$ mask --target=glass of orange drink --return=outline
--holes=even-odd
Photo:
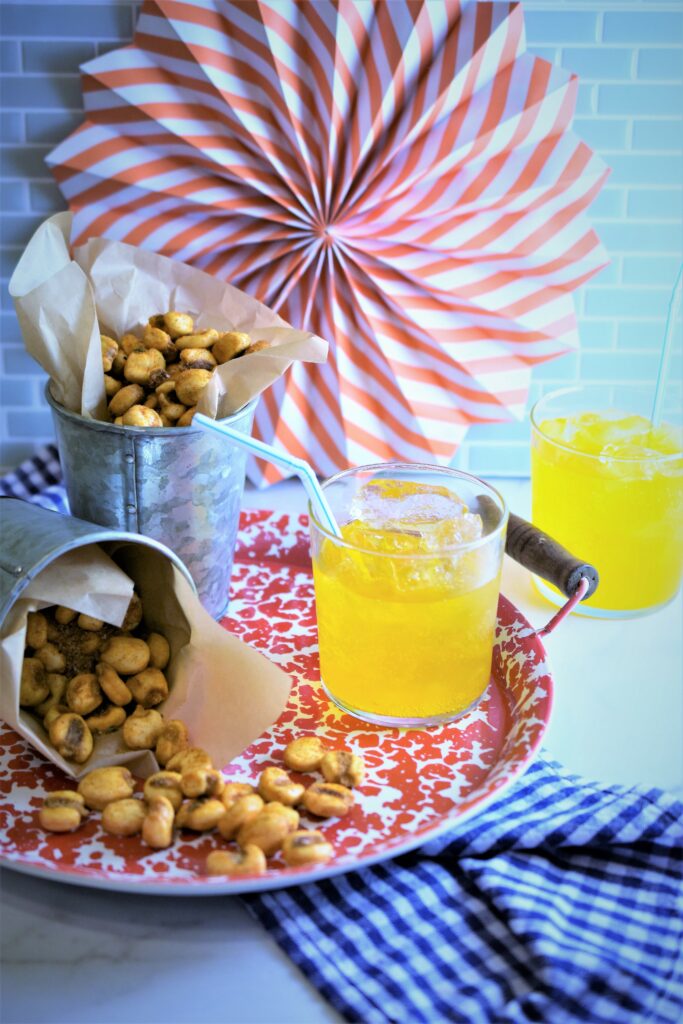
[[[322,683],[328,695],[342,709],[365,721],[392,726],[425,726],[453,720],[476,705],[489,684],[508,508],[498,492],[473,476],[450,469],[412,464],[385,463],[341,472],[322,485],[343,536],[337,537],[310,513],[313,565]]]
[[[564,546],[597,567],[601,580],[595,595],[578,605],[576,613],[607,617],[624,617],[654,610],[668,603],[677,593],[683,570],[683,449],[681,428],[668,421],[655,426],[648,417],[653,401],[646,389],[622,389],[623,401],[610,403],[604,389],[587,386],[554,391],[538,401],[531,412],[532,434],[532,523],[549,533]],[[556,605],[566,599],[548,583],[536,578],[537,588]]]

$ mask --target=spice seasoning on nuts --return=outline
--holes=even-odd
[[[197,332],[192,315],[174,310],[152,315],[143,329],[141,339],[129,331],[120,340],[101,334],[102,362],[110,420],[119,426],[143,428],[176,426],[185,427],[190,425],[200,397],[217,366],[234,359],[248,356],[268,348],[271,343],[239,331],[219,332],[215,327]]]
[[[135,631],[145,631],[142,601],[134,593],[121,627],[117,628],[93,617],[59,605],[28,615],[20,690],[20,705],[40,717],[52,744],[63,757],[81,764],[88,760],[94,748],[93,737],[120,730],[124,745],[133,750],[155,749],[166,733],[165,752],[169,757],[188,746],[185,726],[178,722],[165,722],[161,713],[154,709],[168,697],[169,687],[164,671],[170,659],[170,644],[161,634],[146,632],[147,640],[135,635]]]

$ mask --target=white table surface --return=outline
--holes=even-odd
[[[1,1024],[79,1024],[216,1023],[309,1024],[340,1020],[234,897],[184,898],[117,895],[34,879],[5,869],[2,873],[2,962],[0,1016]],[[547,753],[575,772],[607,782],[660,786],[683,795],[683,616],[680,596],[669,607],[649,616],[614,622],[571,616],[546,641],[556,686],[553,716],[544,743]],[[536,626],[546,622],[553,610],[533,589],[528,573],[506,559],[502,590]],[[298,512],[306,506],[298,484],[284,483],[261,493],[249,490],[244,505]],[[528,481],[494,481],[517,513],[528,516]]]

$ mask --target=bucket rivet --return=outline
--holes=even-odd
[[[15,576],[18,576],[22,575],[23,571],[24,571],[22,566],[16,566],[12,571]]]
[[[136,510],[136,506],[133,504],[129,504],[125,507],[129,513],[134,513]]]
[[[129,463],[133,463],[134,461],[134,455],[130,453],[126,453],[124,457],[126,462]]]

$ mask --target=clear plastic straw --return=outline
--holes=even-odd
[[[683,264],[682,264],[675,282],[669,306],[659,365],[658,375],[652,409],[651,422],[656,429],[660,424],[665,395],[666,387],[669,382],[669,370],[674,344],[676,325],[680,316],[681,304],[683,300]]]
[[[301,480],[308,496],[322,523],[337,537],[343,536],[311,465],[304,460],[274,448],[261,441],[227,426],[221,422],[196,413],[192,421],[192,426],[197,426],[206,431],[219,434],[250,453],[278,466],[295,472]]]

